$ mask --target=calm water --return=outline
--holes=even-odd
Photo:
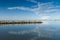
[[[49,21],[51,22],[45,22],[41,24],[28,24],[16,25],[18,24],[14,25],[0,25],[0,40],[60,40],[60,22],[58,21],[51,21],[53,22]]]

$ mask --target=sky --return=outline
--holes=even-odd
[[[0,0],[0,20],[35,20],[48,19],[60,19],[60,0]]]

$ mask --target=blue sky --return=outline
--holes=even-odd
[[[59,19],[60,17],[60,0],[0,0],[0,20],[34,20],[47,19]]]

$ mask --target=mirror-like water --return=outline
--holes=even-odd
[[[0,40],[60,40],[60,22],[58,21],[54,21],[50,22],[45,22],[41,24],[28,24],[16,25],[18,24],[14,25],[0,25]]]

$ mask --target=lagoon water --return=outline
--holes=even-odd
[[[6,25],[0,25],[0,40],[60,40],[60,22],[58,21],[52,21],[48,22],[45,22],[41,24],[18,24],[10,25],[12,24]]]

